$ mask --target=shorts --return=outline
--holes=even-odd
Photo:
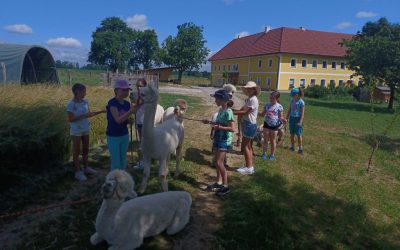
[[[253,124],[246,120],[242,120],[242,136],[249,139],[253,139],[255,137],[257,130],[257,124]]]
[[[300,121],[300,117],[296,117],[290,116],[289,122],[290,134],[297,134],[295,135],[300,136],[302,135],[302,131],[303,127],[301,126],[302,127],[297,126],[298,122]]]
[[[264,120],[264,123],[263,128],[269,129],[270,130],[277,131],[281,128],[282,124],[283,123],[279,121],[277,125],[273,126],[269,126]]]
[[[227,152],[231,150],[232,149],[231,144],[230,146],[226,140],[214,140],[213,142],[213,146],[212,151],[215,152],[215,150],[223,151]]]
[[[78,132],[70,133],[71,136],[78,137],[85,136],[89,135],[89,131],[84,131],[86,132]]]

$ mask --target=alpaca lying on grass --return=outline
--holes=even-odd
[[[113,170],[108,174],[104,183],[102,186],[103,200],[101,207],[98,212],[95,225],[96,231],[90,238],[91,244],[96,245],[105,240],[111,245],[109,249],[128,250],[137,248],[142,244],[143,238],[157,235],[166,230],[167,234],[171,235],[176,233],[183,229],[188,222],[190,217],[191,197],[188,192],[180,191],[175,191],[159,193],[135,198],[136,194],[133,189],[134,187],[134,182],[130,174],[122,170]],[[131,197],[132,199],[125,201]]]
[[[179,176],[180,169],[181,151],[184,138],[184,131],[182,123],[176,119],[170,119],[165,121],[156,127],[153,126],[155,117],[157,103],[158,101],[158,90],[150,84],[142,90],[142,96],[144,104],[144,119],[142,131],[143,131],[143,139],[141,143],[141,147],[143,156],[144,172],[142,182],[139,191],[141,194],[145,191],[150,173],[151,163],[151,159],[155,159],[159,161],[159,175],[163,191],[168,191],[167,177],[168,171],[168,163],[170,159],[170,155],[176,153],[176,169],[175,176]]]

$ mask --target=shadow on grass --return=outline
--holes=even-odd
[[[309,105],[323,107],[334,109],[345,109],[354,111],[371,112],[371,108],[370,104],[364,103],[359,103],[355,101],[351,102],[350,101],[346,102],[339,101],[337,102],[334,100],[320,100],[307,98],[307,104]],[[393,113],[393,111],[389,110],[385,107],[380,105],[374,105],[374,112],[377,113]]]
[[[190,161],[197,164],[202,165],[209,165],[210,163],[210,161],[205,159],[204,155],[211,155],[212,153],[211,151],[202,149],[194,148],[187,148],[184,157],[185,161]]]
[[[226,249],[329,249],[339,248],[370,249],[384,248],[389,249],[394,249],[399,247],[388,241],[384,234],[384,230],[371,222],[368,218],[366,209],[363,205],[342,200],[327,195],[314,189],[306,184],[290,186],[282,176],[274,175],[261,171],[247,178],[233,177],[231,183],[235,183],[236,188],[225,200],[225,214],[223,220],[223,229],[219,231],[219,247]],[[397,238],[393,235],[392,239]]]
[[[380,135],[375,136],[371,134],[370,134],[361,138],[361,140],[365,142],[373,148],[376,144],[376,140],[379,141],[379,149],[387,151],[390,153],[395,153],[399,152],[400,148],[400,138],[394,139],[386,136]]]

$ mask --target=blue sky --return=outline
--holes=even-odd
[[[252,34],[262,31],[267,25],[273,28],[286,27],[304,27],[308,29],[345,33],[357,33],[367,21],[375,21],[381,17],[385,17],[391,22],[400,23],[400,0],[337,0],[333,1],[315,0],[282,0],[278,1],[258,0],[112,0],[70,0],[66,1],[58,0],[13,0],[1,5],[0,14],[0,43],[33,44],[45,46],[50,50],[56,60],[64,60],[78,62],[82,65],[87,63],[87,54],[90,50],[91,36],[104,18],[116,16],[123,20],[131,27],[137,29],[155,29],[160,43],[169,35],[175,36],[177,31],[177,25],[187,22],[193,22],[197,25],[203,26],[206,43],[212,54],[216,52],[239,34],[244,35]]]

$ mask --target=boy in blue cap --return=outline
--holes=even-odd
[[[302,132],[304,116],[305,107],[305,103],[302,99],[303,94],[303,90],[300,88],[293,88],[290,93],[291,98],[288,111],[287,120],[289,120],[289,126],[290,130],[291,142],[290,150],[294,152],[294,137],[296,134],[298,141],[298,153],[303,155],[302,138]]]
[[[222,89],[217,91],[213,94],[210,95],[215,98],[216,105],[220,107],[217,117],[215,122],[211,122],[207,120],[203,120],[203,123],[210,124],[214,130],[213,143],[213,160],[216,167],[217,177],[217,182],[208,186],[207,189],[209,191],[217,191],[217,196],[222,196],[230,192],[228,185],[228,173],[224,165],[224,161],[227,151],[230,149],[232,141],[232,134],[235,130],[234,120],[234,116],[232,110],[228,107],[228,103],[230,99],[229,93],[225,90]]]

